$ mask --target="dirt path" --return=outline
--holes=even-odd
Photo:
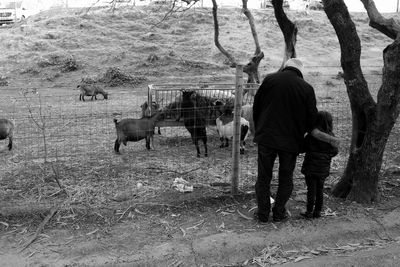
[[[180,266],[256,266],[255,261],[274,264],[297,261],[301,262],[316,261],[320,258],[331,259],[381,247],[395,246],[400,240],[400,208],[389,209],[385,207],[366,207],[355,205],[342,205],[343,209],[335,208],[336,212],[319,220],[306,221],[299,217],[298,203],[294,201],[289,202],[292,218],[284,223],[275,223],[259,224],[240,215],[237,210],[248,210],[255,204],[252,196],[239,199],[225,198],[218,198],[208,202],[201,199],[179,206],[172,205],[161,207],[132,207],[117,224],[107,226],[102,222],[88,224],[79,220],[72,224],[61,226],[53,223],[51,229],[43,232],[37,241],[21,253],[20,250],[31,237],[34,231],[25,227],[14,227],[10,226],[10,230],[2,232],[0,240],[0,259],[3,266]],[[334,202],[327,205],[333,206]]]

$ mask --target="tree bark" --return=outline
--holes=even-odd
[[[256,47],[255,54],[250,60],[250,62],[245,65],[242,71],[247,74],[248,78],[247,83],[260,83],[258,68],[261,61],[264,57],[264,53],[262,52],[260,47],[257,33],[253,17],[250,11],[247,7],[247,0],[242,0],[242,11],[247,18],[248,19],[254,42]],[[218,6],[216,0],[212,0],[213,7],[212,9],[214,24],[214,42],[216,46],[222,54],[226,56],[230,63],[230,67],[234,68],[238,65],[237,61],[232,54],[225,50],[219,41],[219,33],[218,10]]]
[[[374,101],[370,93],[360,66],[361,44],[354,24],[343,0],[323,0],[325,11],[335,30],[339,40],[341,51],[341,63],[344,73],[344,77],[352,113],[352,133],[349,158],[343,176],[333,190],[333,195],[362,203],[368,203],[379,200],[378,186],[379,174],[382,163],[383,153],[390,133],[399,114],[400,91],[396,89],[400,83],[400,46],[398,40],[384,49],[384,63],[382,85],[378,93],[378,103]],[[385,32],[391,32],[386,27]]]
[[[242,9],[243,13],[247,18],[248,19],[253,38],[256,47],[254,55],[250,60],[250,62],[245,65],[243,69],[243,70],[248,76],[247,84],[248,83],[260,83],[258,68],[261,61],[264,57],[264,53],[261,50],[255,25],[254,20],[254,16],[253,18],[252,14],[248,8],[247,5],[248,0],[242,0]],[[246,93],[246,90],[244,90],[244,93]]]
[[[288,19],[283,9],[283,0],[272,0],[272,4],[274,8],[274,12],[279,26],[284,36],[285,43],[285,47],[283,59],[280,69],[282,69],[285,63],[288,59],[296,57],[296,52],[295,48],[297,40],[297,34],[298,30],[296,25]]]

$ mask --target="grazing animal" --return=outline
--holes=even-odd
[[[99,94],[103,95],[104,100],[105,99],[108,99],[108,95],[110,95],[106,92],[100,87],[94,84],[85,84],[83,83],[77,86],[77,87],[80,91],[79,101],[80,100],[85,101],[84,97],[87,96],[91,96],[91,100],[93,100],[93,98],[97,100],[97,95]]]
[[[151,106],[149,106],[147,101],[146,101],[140,106],[142,110],[142,117],[151,117],[151,114],[160,108],[158,103],[154,101],[152,101]],[[161,134],[160,127],[158,127],[158,134],[162,135]]]
[[[7,138],[9,139],[8,149],[11,150],[12,148],[13,135],[14,125],[10,120],[6,119],[0,119],[0,140],[3,140]]]
[[[229,147],[229,140],[233,138],[234,129],[233,114],[229,114],[224,113],[219,117],[216,120],[217,129],[220,137],[221,143],[220,148],[227,147]],[[242,116],[240,119],[240,154],[244,154],[245,150],[245,142],[249,134],[250,123],[245,119]]]
[[[115,127],[116,127],[117,139],[115,140],[114,151],[119,155],[119,149],[122,142],[126,146],[128,141],[136,142],[144,139],[146,140],[146,148],[150,151],[150,143],[154,149],[153,137],[154,133],[155,123],[158,119],[162,118],[162,111],[157,111],[150,117],[146,117],[138,119],[126,118],[119,121],[119,123],[117,119],[114,119]]]
[[[192,140],[195,145],[197,152],[197,157],[200,157],[199,140],[203,141],[205,152],[204,154],[206,158],[208,156],[207,141],[206,125],[207,121],[206,119],[206,115],[202,109],[203,106],[196,102],[196,95],[195,91],[191,90],[182,90],[181,116],[183,119],[185,127],[189,132],[191,136]]]
[[[241,117],[245,118],[250,124],[250,134],[254,136],[255,132],[255,129],[253,117],[253,106],[249,104],[247,104],[242,106],[241,115]]]

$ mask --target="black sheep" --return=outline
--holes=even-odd
[[[202,140],[204,145],[205,151],[205,157],[209,156],[208,155],[207,144],[207,134],[206,132],[207,116],[202,108],[207,108],[197,104],[196,101],[196,95],[195,91],[191,90],[182,90],[181,116],[183,119],[185,127],[189,132],[191,136],[192,140],[195,145],[197,152],[197,157],[200,157],[199,140]]]
[[[2,140],[8,138],[9,140],[8,149],[10,150],[12,149],[13,133],[14,125],[10,120],[6,119],[0,119],[0,140]]]

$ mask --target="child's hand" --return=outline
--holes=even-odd
[[[340,143],[340,139],[333,137],[332,136],[332,140],[330,142],[331,145],[335,147],[339,148]]]

